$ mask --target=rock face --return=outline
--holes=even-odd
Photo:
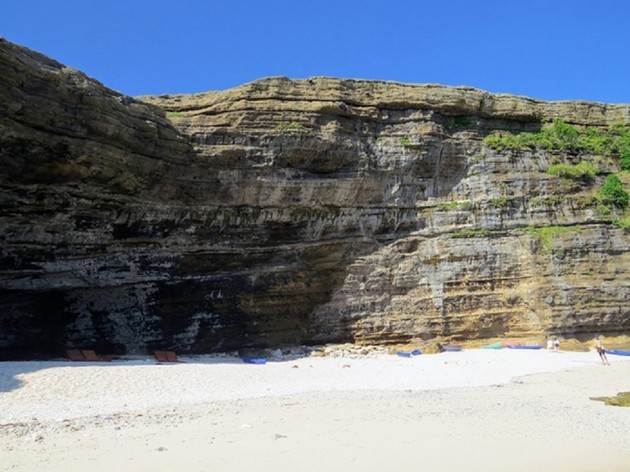
[[[497,152],[484,144],[483,138],[494,131],[538,131],[544,122],[559,118],[578,126],[604,127],[616,123],[630,123],[630,106],[578,102],[545,102],[463,88],[320,78],[304,80],[266,79],[223,92],[130,99],[48,58],[0,40],[0,356],[7,358],[61,354],[68,347],[88,347],[115,354],[142,353],[159,347],[192,353],[331,342],[400,343],[414,338],[450,340],[556,334],[622,333],[630,330],[630,236],[599,215],[592,197],[607,173],[619,171],[618,159],[535,150]],[[592,182],[567,182],[546,172],[553,162],[572,162],[593,161],[600,172]],[[562,228],[543,241],[532,228]]]

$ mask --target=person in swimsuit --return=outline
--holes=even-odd
[[[599,335],[598,334],[595,338],[594,343],[595,349],[597,352],[599,356],[602,363],[602,364],[606,365],[610,365],[606,355],[605,350],[602,339],[601,339]]]

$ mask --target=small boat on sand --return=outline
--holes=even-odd
[[[445,352],[456,352],[461,351],[462,348],[459,346],[451,344],[446,344],[448,345],[443,345],[442,348]]]
[[[537,344],[535,345],[523,345],[511,344],[507,344],[506,347],[510,349],[524,349],[535,350],[543,348],[541,347],[543,346]]]
[[[267,360],[266,358],[248,357],[241,357],[242,361],[246,363],[255,364],[266,364]]]
[[[400,357],[405,357],[407,358],[419,355],[421,354],[421,350],[419,349],[415,349],[409,352],[403,351],[398,351],[396,354]]]

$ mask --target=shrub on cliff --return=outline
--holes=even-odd
[[[621,150],[620,155],[620,165],[622,169],[626,171],[630,171],[630,142],[627,147]]]
[[[544,253],[553,253],[553,242],[560,236],[572,232],[580,232],[580,226],[571,227],[559,226],[545,226],[543,227],[529,227],[525,228],[525,232],[534,238],[539,240]]]
[[[551,127],[545,128],[537,134],[535,140],[537,145],[545,149],[559,151],[578,150],[578,140],[580,133],[572,125],[568,124],[561,120],[555,119]]]
[[[621,181],[618,176],[614,174],[607,175],[607,177],[603,185],[599,190],[599,194],[604,204],[620,208],[626,208],[630,199],[629,195],[625,190]]]
[[[572,180],[590,180],[594,178],[597,172],[594,166],[588,162],[581,162],[575,165],[563,164],[558,164],[553,166],[548,169],[548,174]]]
[[[630,130],[627,125],[621,123],[611,126],[605,131],[590,127],[583,130],[579,130],[560,119],[555,119],[552,124],[535,133],[501,134],[492,134],[485,137],[484,142],[487,146],[498,151],[513,150],[543,149],[551,151],[583,152],[595,155],[607,156],[618,155],[623,169],[630,170]]]
[[[630,171],[630,129],[628,126],[621,124],[613,125],[610,130],[611,134],[615,135],[617,140],[616,143],[619,151],[620,161],[620,165],[623,170]]]
[[[627,216],[619,218],[613,220],[613,224],[619,228],[624,230],[626,232],[630,232],[630,216]]]
[[[548,150],[559,151],[579,150],[580,146],[580,132],[574,127],[557,118],[551,126],[543,129],[537,133],[525,133],[500,135],[494,134],[488,136],[484,139],[484,143],[495,150],[522,150],[539,148]]]

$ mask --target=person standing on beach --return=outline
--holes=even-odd
[[[606,355],[604,345],[603,347],[603,342],[598,334],[595,338],[594,343],[595,348],[602,362],[602,364],[606,365],[610,365]]]

